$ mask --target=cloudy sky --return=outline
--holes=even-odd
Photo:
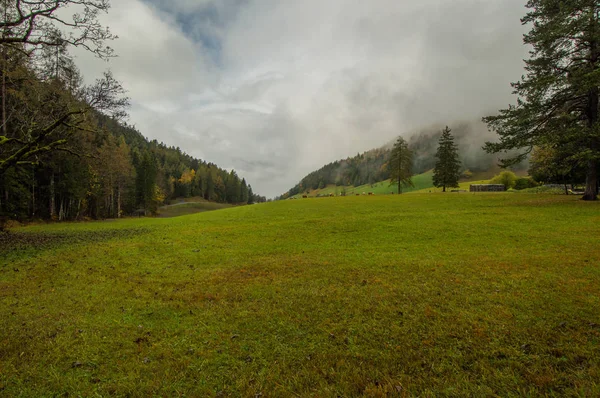
[[[136,0],[113,0],[110,13],[102,19],[120,39],[111,44],[119,56],[107,64],[80,52],[76,52],[78,64],[90,82],[108,67],[128,90],[132,101],[129,123],[134,125],[146,136],[181,148],[190,154],[228,169],[234,168],[251,183],[256,192],[271,197],[283,193],[309,172],[327,163],[385,144],[396,136],[427,125],[480,118],[512,102],[510,82],[520,78],[527,50],[522,44],[524,0]]]

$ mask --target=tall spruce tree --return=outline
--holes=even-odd
[[[458,181],[460,177],[460,162],[458,154],[458,146],[454,143],[454,139],[448,126],[445,127],[439,140],[439,145],[436,154],[436,161],[433,173],[433,182],[434,186],[443,188],[443,192],[446,192],[446,187],[457,188],[459,185]]]
[[[485,149],[492,153],[526,148],[524,152],[503,161],[505,166],[522,161],[537,146],[560,148],[563,153],[568,150],[570,154],[569,159],[579,163],[586,168],[586,187],[583,200],[597,200],[598,186],[598,167],[600,159],[600,3],[596,0],[529,0],[526,6],[529,10],[522,20],[522,24],[531,26],[530,32],[524,36],[524,42],[532,47],[530,59],[525,61],[526,74],[520,82],[513,83],[514,93],[518,95],[517,104],[500,111],[500,115],[483,118],[490,128],[499,134],[500,141],[496,143],[487,143]]]
[[[413,156],[412,152],[408,147],[408,143],[401,137],[399,137],[394,145],[388,165],[388,169],[390,176],[390,185],[397,184],[398,188],[398,194],[402,194],[402,187],[414,187],[412,180],[412,170]]]
[[[152,202],[154,202],[157,172],[157,166],[156,161],[150,152],[146,151],[142,156],[136,171],[136,190],[137,202],[146,213],[153,213],[156,209],[156,205]]]

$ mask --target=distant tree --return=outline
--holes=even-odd
[[[461,177],[465,179],[471,179],[473,177],[473,173],[468,169],[467,169],[462,172]]]
[[[196,178],[196,173],[194,169],[185,170],[181,175],[181,177],[177,180],[177,184],[179,188],[176,192],[176,194],[183,197],[187,197],[191,196],[193,188],[192,185]]]
[[[546,183],[561,184],[565,185],[565,193],[568,193],[567,184],[572,184],[576,182],[583,181],[585,177],[585,167],[576,160],[572,158],[568,152],[565,153],[562,148],[555,148],[548,146],[536,146],[533,150],[529,164],[529,173],[536,181],[540,181]]]
[[[227,175],[225,180],[227,195],[226,201],[229,203],[240,203],[240,195],[241,191],[240,186],[240,181],[235,171],[231,169],[231,172]]]
[[[397,141],[396,141],[392,150],[390,159],[388,163],[388,167],[390,178],[390,185],[397,184],[398,188],[398,193],[401,194],[403,186],[408,187],[414,187],[412,180],[412,164],[413,158],[412,151],[408,148],[408,144],[402,137],[398,137]]]
[[[217,175],[214,181],[214,190],[215,196],[214,200],[219,201],[217,202],[225,203],[227,200],[227,187],[224,180],[223,180],[222,176],[217,174]]]
[[[523,178],[519,178],[515,181],[514,188],[514,189],[519,190],[527,189],[536,187],[539,185],[533,178],[529,177],[521,177]]]
[[[527,4],[528,12],[522,20],[522,24],[531,26],[531,30],[524,37],[524,43],[531,46],[531,58],[526,61],[526,74],[520,82],[513,83],[514,93],[518,96],[517,104],[500,111],[500,115],[483,118],[490,128],[499,134],[500,141],[496,143],[487,143],[485,149],[492,153],[526,148],[523,152],[502,161],[504,166],[520,162],[537,146],[561,147],[569,150],[569,158],[584,163],[586,170],[586,188],[582,200],[597,200],[598,186],[598,166],[600,156],[600,2],[591,0],[529,0]]]
[[[451,133],[451,130],[446,125],[439,140],[439,144],[436,155],[436,161],[433,173],[433,182],[434,186],[443,188],[443,192],[446,192],[446,187],[457,188],[459,185],[458,181],[460,177],[460,165],[461,165],[458,154],[458,148]]]
[[[210,168],[208,170],[207,168],[206,181],[206,189],[204,193],[204,198],[207,200],[211,201],[216,200],[215,197],[215,180],[216,176]]]
[[[514,187],[516,182],[518,178],[513,172],[509,171],[503,171],[498,175],[491,179],[490,183],[493,184],[500,184],[505,185],[506,189],[510,189]]]
[[[248,186],[244,177],[241,182],[240,189],[240,203],[244,204],[248,203],[249,197],[249,193]]]
[[[98,149],[97,158],[97,174],[103,187],[104,205],[107,217],[112,217],[117,218],[121,216],[122,199],[127,189],[130,184],[133,171],[130,163],[129,148],[123,139],[117,140],[113,135],[107,135],[106,139],[102,146]]]
[[[248,185],[248,204],[254,204],[255,200],[255,196],[253,191],[251,185]]]
[[[136,172],[136,189],[137,203],[146,213],[150,212],[151,213],[155,212],[157,207],[155,202],[156,190],[157,164],[150,152],[147,151],[143,153],[140,163],[138,165]]]

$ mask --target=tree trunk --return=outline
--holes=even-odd
[[[597,162],[591,159],[588,163],[588,168],[586,174],[586,187],[584,195],[581,200],[589,201],[593,201],[597,200],[598,184],[598,176],[597,172],[598,166]]]
[[[63,221],[64,217],[64,200],[62,197],[60,201],[59,213],[58,218],[59,216],[59,221]]]
[[[589,133],[593,135],[598,126],[599,118],[600,91],[598,87],[593,87],[588,94],[587,114]],[[584,195],[581,200],[589,201],[593,201],[597,200],[597,188],[598,180],[597,171],[598,165],[596,159],[590,159],[587,164],[586,179],[586,186]],[[591,68],[596,72],[596,65],[599,55],[598,42],[592,39],[590,43]],[[600,145],[597,138],[593,136],[591,137],[590,148],[594,156],[600,148]],[[592,26],[596,26],[596,15],[592,14]]]
[[[443,188],[443,192],[446,192],[446,187],[444,184]]]
[[[398,188],[398,194],[402,194],[401,181],[401,167],[402,163],[401,154],[401,150],[400,148],[398,155],[398,174],[397,178]]]
[[[53,219],[55,215],[55,195],[54,178],[54,174],[53,172],[51,177],[50,184],[50,202],[49,206],[50,218]]]
[[[1,92],[2,98],[2,135],[6,137],[8,136],[7,131],[6,102],[6,97],[7,93],[6,84],[6,74],[8,69],[7,64],[7,58],[6,49],[3,45],[2,50],[2,59],[3,63],[2,68],[2,85],[1,89],[2,93]],[[4,16],[4,21],[7,21],[7,9],[5,5]],[[6,37],[6,30],[3,30],[2,38]]]
[[[36,204],[35,199],[35,171],[33,172],[32,181],[32,210],[31,214],[32,220],[35,216],[35,208]]]
[[[6,63],[7,65],[5,49],[3,51],[3,59],[2,82],[2,135],[6,137],[7,135],[8,137],[7,130],[6,105],[6,96],[7,92],[6,87],[6,68],[7,70]]]
[[[117,195],[117,218],[120,218],[121,216],[121,188],[118,188]]]

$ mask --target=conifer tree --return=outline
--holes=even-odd
[[[249,198],[248,195],[249,194],[248,190],[248,186],[246,181],[245,178],[243,178],[241,184],[241,189],[240,187],[241,192],[240,197],[240,203],[248,203]]]
[[[251,185],[248,185],[248,204],[253,204],[255,200],[255,196],[253,191]]]
[[[398,137],[391,154],[388,164],[388,168],[390,176],[390,185],[397,183],[398,187],[398,194],[402,194],[402,186],[409,187],[414,187],[412,180],[412,170],[413,156],[412,151],[408,148],[408,144],[402,137]]]
[[[136,171],[136,183],[137,203],[147,212],[153,212],[155,209],[154,201],[156,181],[157,171],[156,161],[150,153],[146,151],[142,155],[141,160]]]
[[[567,148],[570,153],[569,160],[575,160],[586,168],[586,188],[583,200],[596,200],[598,188],[598,166],[600,158],[600,4],[597,0],[529,0],[526,6],[529,10],[522,20],[522,24],[531,26],[530,32],[524,36],[524,42],[532,47],[530,59],[525,61],[526,74],[521,81],[513,84],[514,92],[518,97],[517,104],[500,111],[500,115],[483,118],[490,128],[500,135],[499,143],[487,143],[485,149],[492,153],[526,148],[519,155],[502,161],[504,166],[516,163],[524,159],[537,146],[560,148],[563,153]]]
[[[433,173],[433,182],[434,186],[443,188],[443,192],[446,192],[446,187],[456,188],[459,186],[458,182],[460,175],[460,163],[458,155],[458,148],[451,133],[451,129],[446,126],[439,140],[439,145],[436,154],[436,159],[437,159]]]

